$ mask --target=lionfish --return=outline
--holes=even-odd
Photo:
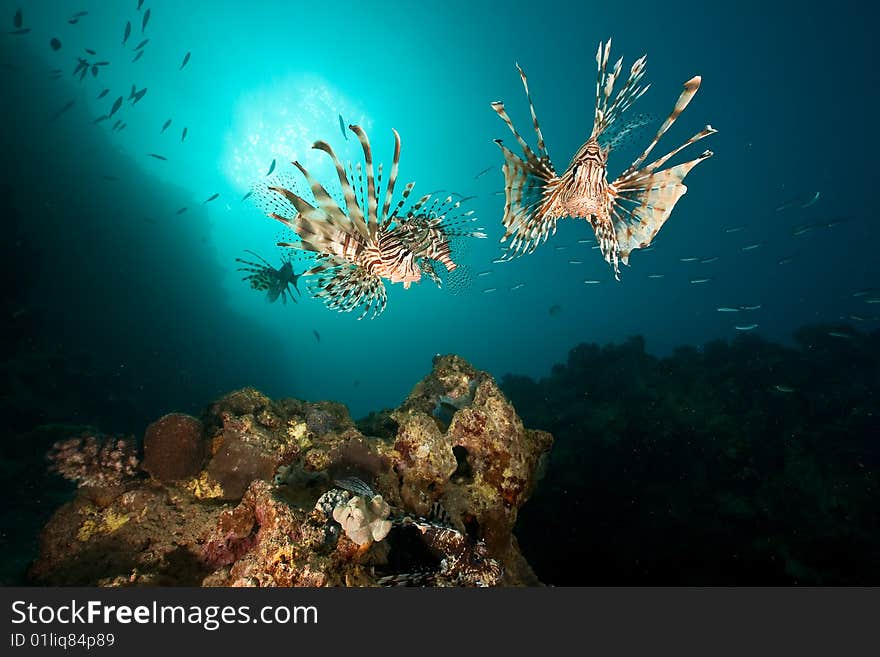
[[[686,82],[675,106],[643,153],[611,183],[607,182],[607,159],[614,142],[609,140],[606,132],[651,85],[640,86],[646,64],[646,55],[633,62],[626,84],[614,96],[614,87],[621,70],[622,58],[616,62],[611,70],[607,69],[611,39],[604,44],[600,42],[596,58],[598,69],[594,118],[591,136],[580,148],[563,174],[558,176],[549,156],[530,95],[526,75],[518,65],[537,136],[537,153],[531,149],[515,128],[501,101],[493,102],[491,106],[508,126],[522,149],[524,157],[519,157],[495,139],[504,154],[505,197],[504,232],[501,241],[511,240],[501,260],[508,260],[531,252],[555,230],[557,220],[564,217],[583,218],[590,222],[605,260],[614,268],[615,277],[619,280],[619,261],[627,266],[631,250],[647,247],[670,215],[675,204],[688,188],[681,182],[695,165],[714,154],[708,149],[694,160],[663,169],[664,164],[685,147],[716,132],[710,125],[670,152],[647,165],[641,166],[655,146],[690,102],[700,86],[701,76],[696,76]],[[624,133],[633,126],[624,126]]]
[[[249,282],[252,289],[267,292],[267,301],[271,303],[276,301],[280,297],[286,306],[287,296],[295,303],[297,302],[290,288],[290,284],[299,293],[297,282],[301,275],[294,273],[291,259],[282,260],[281,268],[276,268],[256,253],[247,249],[246,252],[257,258],[261,262],[254,262],[237,257],[235,261],[247,266],[238,267],[238,271],[249,272],[241,279]]]
[[[267,188],[289,202],[297,213],[291,218],[270,211],[269,216],[283,223],[300,237],[299,242],[279,242],[278,246],[300,249],[316,254],[316,265],[303,274],[316,277],[312,287],[315,297],[322,299],[328,308],[343,312],[362,309],[359,320],[368,315],[377,316],[386,308],[387,296],[384,280],[401,284],[407,289],[424,274],[440,287],[443,282],[436,267],[439,262],[449,274],[458,271],[460,275],[449,279],[454,287],[463,275],[452,255],[452,239],[468,237],[484,238],[485,234],[468,226],[474,219],[472,210],[460,211],[461,201],[453,202],[452,197],[432,199],[432,194],[423,195],[409,209],[404,209],[415,183],[405,184],[400,201],[392,208],[393,193],[398,176],[401,141],[396,129],[393,160],[380,212],[379,199],[382,181],[382,164],[378,168],[378,181],[374,175],[371,146],[364,130],[354,124],[348,128],[358,137],[364,154],[367,186],[364,194],[361,163],[347,172],[329,144],[323,141],[314,142],[313,148],[326,152],[334,163],[344,199],[344,209],[299,162],[293,162],[308,182],[315,200],[315,205],[280,185]],[[356,173],[360,188],[357,197],[349,179]]]

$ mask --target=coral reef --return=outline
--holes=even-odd
[[[71,585],[342,586],[410,585],[455,586],[538,585],[512,534],[519,509],[533,491],[540,463],[553,442],[549,433],[526,429],[491,377],[455,356],[437,356],[432,370],[398,409],[381,413],[360,427],[379,427],[382,435],[363,434],[339,403],[272,399],[249,387],[229,394],[208,407],[200,421],[177,413],[165,416],[149,426],[144,440],[146,478],[127,470],[116,495],[100,501],[80,490],[74,500],[59,508],[42,532],[40,554],[29,573],[34,583]],[[103,458],[81,458],[70,471],[83,481],[102,477]],[[185,452],[176,464],[171,457],[176,451]]]
[[[562,584],[880,584],[878,489],[880,417],[880,331],[866,336],[834,325],[801,328],[792,347],[770,343],[754,335],[695,348],[685,347],[662,359],[647,354],[641,337],[616,345],[581,344],[570,351],[567,363],[555,366],[549,376],[539,381],[508,375],[501,386],[525,421],[552,431],[556,441],[547,477],[524,510],[516,531],[525,551],[543,582]],[[566,536],[547,550],[547,536]]]
[[[139,461],[132,440],[102,436],[89,432],[84,432],[78,436],[54,443],[46,458],[51,462],[50,471],[58,473],[66,479],[77,484],[91,500],[100,506],[108,506],[113,499],[123,492],[126,484],[132,480],[138,472]]]

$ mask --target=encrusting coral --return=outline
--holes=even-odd
[[[393,524],[387,519],[390,513],[390,507],[380,495],[375,495],[369,500],[361,496],[354,496],[345,503],[337,506],[332,513],[333,519],[340,524],[348,537],[361,547],[372,541],[381,541],[387,536]]]

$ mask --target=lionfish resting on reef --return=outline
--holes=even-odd
[[[651,85],[640,86],[646,63],[646,56],[636,60],[622,89],[614,96],[614,87],[621,70],[622,58],[607,70],[611,42],[610,38],[606,44],[600,43],[596,57],[598,68],[595,112],[591,135],[576,153],[565,172],[558,176],[550,159],[536,116],[524,71],[518,66],[530,108],[537,139],[537,152],[533,151],[516,130],[501,101],[492,103],[492,107],[510,128],[523,151],[523,157],[517,156],[496,139],[504,155],[505,196],[504,233],[501,242],[510,239],[503,261],[531,252],[555,230],[557,220],[564,217],[584,218],[590,222],[603,255],[619,279],[619,261],[627,265],[631,250],[647,247],[670,215],[676,203],[688,188],[681,182],[694,166],[713,154],[709,149],[693,160],[663,169],[664,164],[685,147],[717,131],[708,125],[682,145],[647,165],[643,163],[664,134],[687,106],[700,86],[701,78],[696,76],[686,82],[678,101],[647,148],[624,172],[611,182],[607,180],[607,159],[614,142],[608,138],[608,130]]]
[[[243,264],[238,270],[248,273],[241,279],[249,282],[252,289],[267,292],[267,301],[271,303],[276,301],[280,297],[285,305],[288,297],[295,303],[297,302],[290,287],[291,286],[299,292],[297,281],[301,275],[294,273],[292,263],[289,259],[283,260],[280,268],[275,268],[268,262],[256,253],[250,250],[245,251],[259,260],[259,262],[255,262],[236,257],[236,262]]]
[[[343,208],[299,162],[293,162],[308,182],[314,199],[314,205],[287,188],[270,185],[269,190],[292,205],[295,210],[292,217],[285,216],[279,202],[269,216],[283,223],[300,237],[300,241],[279,242],[279,246],[301,249],[316,254],[316,265],[303,273],[313,277],[312,290],[329,308],[343,312],[361,310],[360,319],[370,314],[375,317],[385,309],[387,297],[385,282],[402,283],[405,289],[425,275],[441,287],[442,281],[436,263],[442,264],[452,287],[465,284],[463,269],[453,260],[452,247],[455,239],[469,237],[482,238],[486,235],[471,227],[473,211],[462,211],[460,201],[454,202],[450,196],[442,200],[426,194],[411,205],[406,205],[415,183],[406,183],[399,201],[391,208],[398,175],[401,142],[398,133],[394,131],[395,146],[392,164],[381,205],[382,165],[378,166],[378,180],[374,175],[371,147],[367,135],[360,126],[350,125],[349,129],[359,138],[365,158],[366,190],[361,165],[344,167],[328,143],[319,140],[312,146],[327,153],[334,162],[344,201]],[[355,179],[359,187],[357,196],[350,180]]]

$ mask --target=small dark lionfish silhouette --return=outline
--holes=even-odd
[[[238,257],[235,261],[247,266],[239,267],[237,271],[250,272],[241,279],[247,281],[253,289],[267,292],[267,302],[274,302],[280,297],[285,305],[288,295],[295,304],[297,302],[289,286],[292,285],[299,292],[297,282],[301,275],[294,273],[292,262],[288,259],[282,261],[281,267],[276,269],[268,262],[256,253],[247,249],[246,252],[257,258],[261,262],[253,262]]]
[[[496,139],[505,157],[503,168],[506,200],[503,223],[506,230],[501,241],[511,240],[501,260],[508,260],[531,252],[555,230],[557,220],[564,217],[586,218],[594,230],[605,260],[614,268],[615,275],[619,280],[619,261],[627,265],[631,250],[647,247],[670,215],[675,204],[688,188],[681,182],[694,166],[713,154],[708,149],[695,159],[666,169],[660,169],[670,158],[689,145],[717,131],[709,125],[676,149],[643,167],[642,163],[692,99],[700,85],[701,79],[698,75],[687,81],[674,108],[644,152],[613,182],[607,182],[607,157],[616,140],[608,138],[606,131],[651,85],[639,86],[645,69],[646,56],[634,61],[624,87],[611,99],[621,69],[622,57],[606,72],[611,42],[610,38],[604,45],[600,42],[597,54],[598,73],[594,121],[591,135],[574,156],[566,171],[559,177],[552,164],[538,123],[524,71],[518,67],[529,104],[537,139],[537,153],[530,148],[514,127],[501,101],[492,103],[493,108],[509,127],[522,149],[524,157],[517,156]],[[627,132],[633,126],[623,126],[622,131]]]
[[[297,242],[279,242],[279,246],[301,249],[317,254],[316,265],[303,274],[317,276],[312,289],[328,308],[343,312],[362,309],[359,320],[371,313],[374,318],[385,309],[387,298],[384,279],[408,288],[424,274],[441,287],[442,281],[435,268],[438,261],[450,275],[448,279],[454,287],[459,278],[450,274],[459,268],[452,256],[452,239],[468,237],[483,238],[485,234],[470,227],[473,211],[460,211],[461,201],[453,202],[451,195],[442,200],[426,194],[407,209],[403,209],[415,184],[411,182],[404,187],[401,200],[391,209],[398,172],[401,141],[398,132],[394,131],[395,145],[392,165],[380,209],[382,166],[378,168],[378,182],[374,176],[372,153],[367,134],[358,126],[350,124],[349,128],[359,139],[364,153],[367,187],[364,191],[361,163],[347,172],[328,143],[316,141],[313,148],[326,152],[333,160],[344,198],[344,210],[299,162],[293,162],[310,185],[317,207],[284,187],[270,185],[268,189],[289,202],[297,212],[289,218],[278,212],[290,213],[277,198],[270,216],[283,223],[302,239]],[[356,175],[359,187],[357,196],[350,181]]]

